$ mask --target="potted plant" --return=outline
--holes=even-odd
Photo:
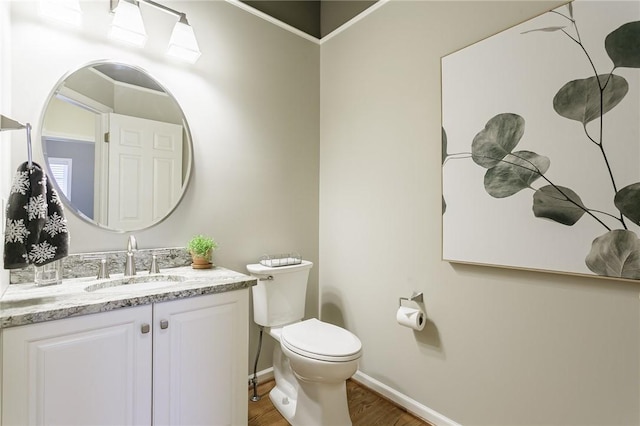
[[[192,267],[195,269],[206,269],[212,267],[211,258],[212,253],[218,246],[216,242],[210,237],[202,235],[195,235],[189,242],[187,248],[192,257]]]

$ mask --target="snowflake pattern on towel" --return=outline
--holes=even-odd
[[[5,232],[5,242],[17,242],[24,243],[26,238],[30,232],[28,231],[23,219],[15,220],[7,219],[6,223]]]
[[[34,197],[30,197],[28,204],[23,207],[27,210],[29,220],[42,219],[46,219],[47,215],[47,205],[45,195],[41,194]]]
[[[69,237],[68,224],[65,218],[61,197],[52,186],[52,182],[37,163],[29,164],[25,162],[19,166],[13,181],[7,207],[5,222],[5,234],[4,238],[5,247],[3,255],[5,269],[17,269],[26,267],[30,264],[40,266],[62,258],[68,255]]]
[[[51,202],[57,205],[62,209],[63,209],[63,205],[58,193],[55,189],[52,189],[52,194],[51,192],[52,197],[51,198]]]
[[[60,233],[67,233],[67,222],[65,218],[61,216],[55,211],[48,219],[44,226],[43,231],[48,233],[52,237]]]
[[[15,175],[11,189],[11,193],[20,193],[21,195],[25,195],[29,189],[30,185],[29,178],[29,174],[28,170],[23,172],[20,172]]]
[[[31,262],[38,264],[44,263],[48,260],[54,258],[56,253],[57,247],[50,244],[46,241],[42,242],[43,243],[33,245],[28,255]]]

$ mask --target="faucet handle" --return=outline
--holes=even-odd
[[[110,278],[109,272],[108,269],[106,256],[101,259],[101,261],[98,274],[97,279],[106,279]]]
[[[157,256],[156,254],[152,254],[152,260],[149,269],[149,274],[158,274],[161,272],[160,271],[157,260]]]
[[[152,250],[152,258],[151,263],[149,269],[149,274],[156,274],[160,273],[160,270],[157,258],[158,255],[164,255],[169,254],[169,250],[167,249],[160,249],[158,250]]]
[[[101,262],[99,266],[98,272],[97,279],[105,279],[110,278],[107,261],[107,254],[90,254],[88,255],[82,255],[80,260],[100,260]]]

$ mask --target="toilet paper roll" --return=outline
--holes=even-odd
[[[414,329],[419,331],[423,329],[425,325],[426,321],[425,313],[421,309],[417,309],[404,306],[400,306],[397,312],[396,317],[397,321],[400,325]]]

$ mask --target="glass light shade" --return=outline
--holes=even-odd
[[[39,12],[41,16],[48,18],[74,26],[80,27],[82,22],[82,11],[80,7],[79,0],[40,0],[39,5]]]
[[[189,24],[180,21],[176,23],[171,36],[167,53],[168,55],[193,63],[197,61],[201,54],[195,35],[192,28]]]
[[[114,10],[115,14],[109,35],[110,38],[133,44],[139,46],[144,46],[147,40],[147,36],[141,14],[138,6],[124,0],[120,0],[117,7]]]

